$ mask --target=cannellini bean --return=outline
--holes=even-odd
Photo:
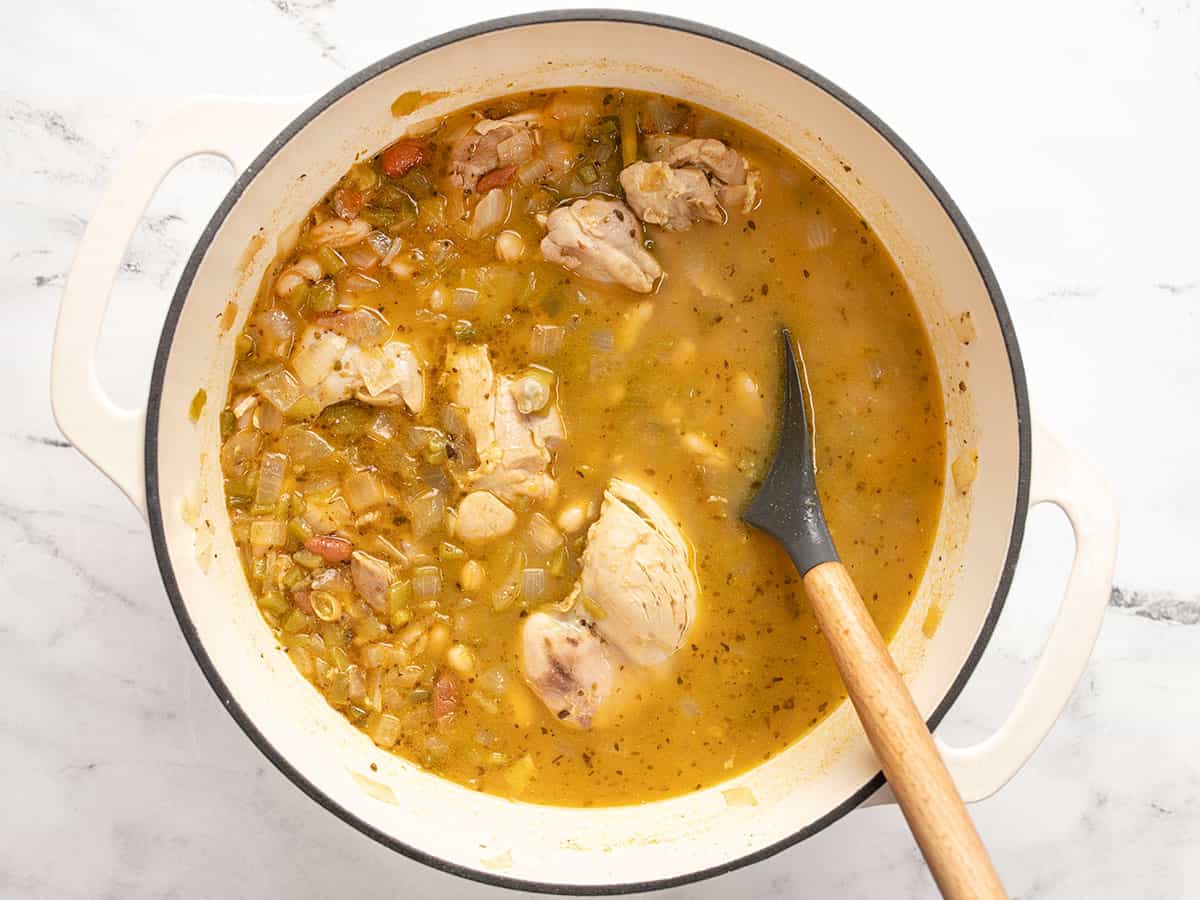
[[[440,655],[446,651],[451,640],[451,635],[449,627],[445,623],[439,622],[428,631],[428,642],[427,647],[428,651],[434,655]]]
[[[282,297],[286,297],[299,286],[312,283],[321,278],[323,273],[320,264],[314,257],[304,256],[288,267],[278,276],[275,286],[276,293]]]
[[[406,280],[411,279],[415,272],[416,268],[411,258],[405,254],[397,254],[392,259],[387,262],[386,267],[393,276],[400,280]]]
[[[765,411],[763,401],[758,385],[748,373],[743,371],[737,374],[733,380],[733,389],[737,403],[742,411],[756,419],[763,419]]]
[[[691,365],[695,360],[697,352],[697,348],[695,342],[688,338],[683,338],[678,341],[671,354],[671,360],[674,365],[681,368],[685,368]]]
[[[334,218],[321,223],[312,228],[308,236],[310,242],[318,246],[331,246],[337,248],[350,246],[366,238],[372,229],[371,225],[364,220],[356,219],[348,221],[338,218]]]
[[[512,262],[518,260],[524,255],[525,249],[524,240],[518,232],[511,230],[505,230],[498,235],[495,241],[495,250],[497,258],[505,262]]]
[[[688,432],[683,435],[681,440],[686,449],[697,456],[702,465],[718,468],[728,464],[728,457],[709,437],[693,432]]]
[[[448,665],[461,676],[468,677],[473,674],[475,667],[475,657],[469,648],[463,644],[457,643],[450,647],[446,654],[446,660]]]
[[[516,523],[516,514],[494,495],[486,491],[475,491],[464,497],[458,508],[457,533],[463,541],[473,544],[480,544],[505,535],[512,531]]]
[[[479,590],[484,584],[486,580],[486,571],[480,563],[474,560],[470,560],[463,565],[459,578],[459,583],[464,591],[471,592]]]
[[[581,502],[566,506],[558,515],[557,522],[559,529],[565,533],[570,534],[578,533],[583,527],[587,520],[589,504]]]

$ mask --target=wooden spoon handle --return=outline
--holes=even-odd
[[[832,651],[844,682],[889,783],[943,896],[952,900],[1008,897],[951,776],[847,570],[840,562],[826,562],[811,568],[803,578],[808,598]]]

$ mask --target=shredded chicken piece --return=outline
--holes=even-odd
[[[659,664],[680,648],[696,616],[697,588],[687,545],[677,526],[653,497],[632,482],[614,479],[609,484],[599,518],[589,529],[580,578],[568,599],[569,613],[538,612],[528,618],[523,629],[523,666],[527,682],[549,710],[570,726],[587,729],[612,691],[615,673],[626,661],[639,666]]]
[[[672,149],[665,161],[672,167],[682,167],[693,166],[703,170],[725,184],[730,185],[744,184],[746,179],[746,166],[742,156],[719,140],[708,138],[689,140]]]
[[[553,500],[557,493],[557,484],[547,470],[553,453],[565,434],[562,418],[554,402],[537,413],[523,414],[518,410],[512,389],[513,377],[505,375],[497,376],[493,371],[486,345],[450,349],[447,354],[446,372],[453,380],[453,402],[466,408],[467,427],[474,441],[479,464],[469,475],[472,488],[490,492],[506,502],[522,497],[538,500]]]
[[[385,562],[362,551],[354,551],[351,556],[350,568],[353,583],[360,596],[374,609],[381,612],[387,610],[387,593],[392,581],[391,567]]]
[[[690,563],[688,547],[677,526],[653,497],[632,482],[612,479],[605,493],[600,515],[589,531],[577,590],[604,614],[595,622],[599,633],[637,664],[648,665],[663,661],[680,647],[696,615],[697,585]]]
[[[474,192],[481,178],[503,166],[517,164],[529,158],[532,154],[534,144],[528,121],[514,116],[501,120],[482,119],[456,143],[451,153],[450,170],[451,183],[468,193]]]
[[[674,135],[650,135],[643,141],[651,162],[635,162],[622,171],[620,179],[629,203],[642,221],[676,231],[687,230],[697,221],[723,222],[721,207],[749,213],[758,199],[759,177],[757,172],[750,169],[741,155],[717,139],[684,138]]]
[[[415,414],[424,409],[425,395],[424,375],[421,364],[409,344],[399,341],[388,341],[380,346],[365,348],[330,328],[310,326],[303,333],[291,360],[291,365],[301,386],[323,407],[354,397],[372,405],[389,406],[404,404]]]
[[[543,612],[535,612],[524,623],[522,635],[524,673],[530,686],[550,711],[566,725],[585,730],[590,728],[597,713],[612,691],[614,680],[613,666],[605,642],[596,632],[594,624],[580,619],[566,619]]]
[[[643,246],[640,224],[630,207],[622,201],[598,198],[576,200],[569,207],[560,207],[552,211],[545,222],[547,233],[541,243],[542,256],[548,261],[555,262],[582,277],[605,283],[617,283],[639,293],[648,293],[662,273],[661,266]]]
[[[705,173],[697,167],[673,168],[664,162],[649,162],[639,161],[625,168],[620,174],[620,181],[629,204],[635,213],[643,222],[661,226],[670,231],[688,230],[695,221],[723,222],[724,218],[714,189]]]

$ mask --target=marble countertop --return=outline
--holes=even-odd
[[[1200,895],[1200,565],[1200,363],[1200,248],[1195,211],[1200,208],[1200,9],[1186,0],[1022,3],[989,6],[947,3],[871,4],[657,3],[658,9],[736,30],[799,58],[861,98],[918,151],[962,207],[990,256],[1013,310],[1037,415],[1102,468],[1119,498],[1124,520],[1116,588],[1091,666],[1069,707],[1031,762],[1002,792],[973,811],[1013,897],[1170,898]],[[7,388],[0,431],[0,664],[6,685],[0,729],[0,896],[48,898],[499,896],[499,892],[440,874],[385,850],[319,809],[267,763],[218,704],[185,646],[161,588],[145,526],[119,492],[60,438],[47,404],[49,346],[63,280],[83,228],[115,166],[167,107],[200,94],[312,96],[393,49],[477,19],[533,8],[526,4],[388,4],[363,0],[213,0],[203,3],[61,1],[28,6],[0,40],[2,304],[6,352],[0,355],[0,382]],[[232,178],[223,165],[201,158],[184,164],[165,183],[127,252],[100,350],[100,376],[119,402],[141,401],[164,308],[185,256]],[[896,807],[859,811],[806,842],[752,868],[662,895],[673,898],[770,897],[922,898],[936,895]],[[940,732],[953,742],[976,740],[998,725],[1032,670],[1065,576],[1071,537],[1062,517],[1041,507],[1032,516],[1016,584],[985,660]]]

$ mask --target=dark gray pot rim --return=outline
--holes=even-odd
[[[270,761],[309,797],[367,836],[408,857],[435,868],[470,880],[506,888],[556,894],[610,895],[657,890],[704,880],[760,861],[815,834],[853,810],[884,784],[882,772],[873,777],[842,804],[780,841],[742,857],[684,875],[642,882],[618,882],[586,886],[512,878],[446,861],[392,838],[333,801],[304,776],[268,741],[237,702],[215,668],[184,605],[167,546],[160,500],[158,469],[158,436],[164,378],[178,320],[200,263],[226,217],[248,185],[279,150],[310,121],[343,96],[388,69],[420,55],[458,41],[495,31],[547,23],[581,21],[620,22],[674,29],[731,45],[767,60],[808,81],[836,98],[874,128],[908,163],[936,197],[968,248],[993,304],[1009,360],[1018,415],[1019,461],[1017,496],[1007,557],[987,618],[963,668],[927,722],[932,730],[942,721],[976,667],[995,628],[1011,583],[1023,536],[1030,491],[1031,431],[1028,396],[1023,364],[1011,318],[991,266],[964,216],[920,158],[878,117],[848,93],[800,63],[765,46],[719,29],[670,16],[619,10],[583,9],[547,11],[494,19],[439,35],[396,52],[351,76],[316,101],[285,128],[240,175],[208,223],[188,261],[168,310],[156,355],[148,397],[145,454],[146,497],[151,535],[161,577],[185,639],[213,690],[239,726]]]

